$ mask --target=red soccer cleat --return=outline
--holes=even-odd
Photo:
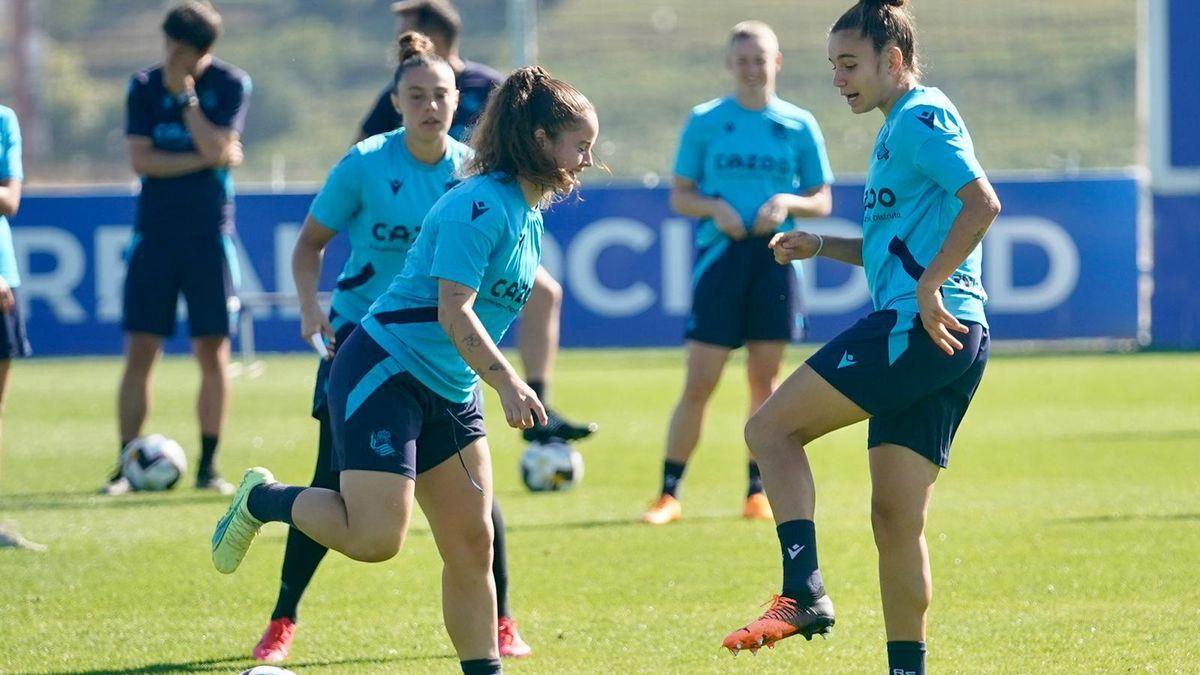
[[[289,655],[291,642],[295,631],[295,623],[289,618],[283,617],[270,622],[262,637],[253,650],[253,658],[258,661],[277,663],[285,661]]]
[[[759,618],[746,626],[731,633],[724,640],[723,644],[735,657],[743,648],[755,653],[762,647],[773,648],[776,642],[797,634],[803,635],[810,641],[815,634],[826,635],[835,623],[833,604],[826,594],[807,607],[800,607],[794,599],[776,594],[772,598],[769,609]]]
[[[500,617],[498,623],[498,635],[499,653],[502,658],[524,658],[529,656],[532,651],[531,647],[521,638],[515,620],[510,617]]]

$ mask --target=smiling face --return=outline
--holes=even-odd
[[[544,131],[539,129],[536,133],[547,153],[554,161],[557,168],[568,171],[574,181],[578,181],[578,174],[594,164],[592,152],[599,133],[598,119],[594,110],[588,110],[585,116],[578,124],[563,129],[552,142],[548,142]]]
[[[828,57],[833,69],[833,84],[845,99],[853,113],[862,114],[889,104],[903,75],[903,60],[898,49],[890,44],[880,53],[875,50],[872,41],[855,30],[842,30],[830,34],[827,45]]]
[[[392,96],[395,107],[402,115],[406,132],[423,141],[433,141],[448,133],[458,101],[458,94],[453,73],[445,63],[406,67]]]
[[[739,93],[768,94],[775,92],[776,78],[781,68],[782,58],[777,41],[768,35],[755,34],[737,38],[730,44],[727,56],[727,66],[734,77]]]

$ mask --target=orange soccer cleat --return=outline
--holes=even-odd
[[[645,523],[655,525],[661,525],[676,521],[681,518],[681,504],[677,498],[667,494],[663,494],[656,501],[652,503],[647,511],[643,515],[641,520]]]
[[[830,632],[835,620],[833,604],[827,595],[823,595],[810,606],[800,607],[795,599],[775,594],[770,602],[770,607],[760,618],[726,636],[722,644],[735,656],[744,648],[756,653],[760,647],[774,648],[774,643],[799,633],[809,640],[816,634],[824,635]]]
[[[759,492],[747,497],[742,514],[743,518],[751,520],[773,520],[773,512],[765,493]]]
[[[528,657],[532,651],[531,647],[520,637],[515,620],[510,617],[499,617],[498,624],[498,639],[499,653],[502,658],[521,658]]]

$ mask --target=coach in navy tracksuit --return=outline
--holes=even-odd
[[[233,488],[217,474],[214,460],[227,405],[230,320],[238,274],[233,244],[233,192],[230,170],[242,162],[241,134],[251,86],[246,72],[214,58],[210,51],[222,29],[221,16],[207,3],[194,0],[174,6],[163,23],[166,53],[163,64],[134,74],[128,91],[126,132],[132,167],[142,180],[124,290],[123,327],[127,336],[125,368],[119,392],[119,426],[121,447],[140,435],[149,405],[150,374],[165,339],[174,333],[179,294],[187,301],[189,331],[202,375],[197,409],[202,449],[195,486],[229,494]],[[118,495],[130,487],[117,471],[103,491]]]

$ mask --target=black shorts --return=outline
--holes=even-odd
[[[316,419],[322,419],[322,413],[328,410],[328,387],[329,375],[332,367],[333,359],[323,359],[319,362],[314,389],[312,409],[312,416]],[[345,343],[357,327],[358,323],[348,323],[335,330],[335,350]],[[333,324],[337,314],[331,311],[330,319]]]
[[[477,390],[467,403],[452,402],[438,395],[400,367],[396,361],[363,330],[356,330],[337,350],[329,377],[328,404],[333,433],[333,471],[360,470],[396,473],[412,478],[439,465],[475,440],[485,436],[481,393]]]
[[[27,357],[31,355],[32,351],[27,336],[25,322],[17,301],[18,289],[12,289],[14,304],[11,311],[0,313],[0,321],[3,325],[0,331],[0,360],[10,360],[14,358]]]
[[[970,330],[968,334],[954,334],[965,347],[950,357],[933,343],[916,314],[886,310],[870,314],[836,337],[808,359],[807,364],[823,378],[870,415],[868,448],[887,443],[908,447],[943,468],[947,467],[951,442],[979,385],[988,359],[989,341],[988,328],[973,322],[963,322]]]
[[[738,242],[723,238],[697,252],[693,275],[693,298],[685,338],[703,343],[735,349],[750,341],[793,341],[802,338],[803,316],[800,311],[800,296],[796,272],[791,265],[781,266],[776,263],[772,251],[767,247],[770,237],[749,237]]]
[[[126,259],[128,263],[124,286],[123,329],[127,332],[138,332],[168,337],[174,334],[179,295],[183,295],[187,305],[189,332],[192,337],[229,336],[238,272],[233,240],[227,235],[217,234],[176,239],[161,237],[143,238],[136,234]]]

